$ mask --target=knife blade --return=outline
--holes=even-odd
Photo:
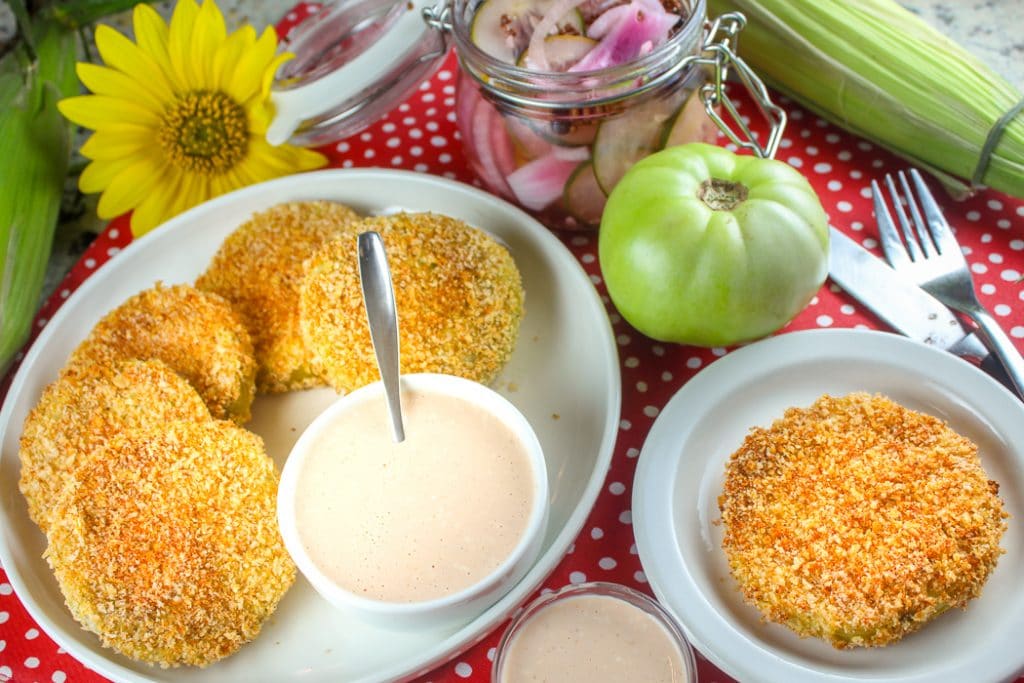
[[[830,226],[829,277],[839,286],[894,330],[908,337],[979,363],[982,369],[1006,386],[1013,388],[1001,365],[972,331],[967,331],[953,312],[906,277],[862,247],[854,240],[835,228]]]

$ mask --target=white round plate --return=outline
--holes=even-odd
[[[970,364],[947,353],[888,333],[851,330],[817,330],[785,334],[746,346],[716,361],[683,386],[660,413],[640,453],[633,489],[633,521],[640,560],[656,596],[679,620],[694,646],[718,667],[741,681],[796,683],[804,681],[928,681],[996,681],[1009,679],[1024,666],[1024,586],[1020,573],[1024,558],[1024,406],[1004,388]],[[743,601],[722,551],[717,498],[722,490],[726,462],[753,426],[768,426],[791,406],[808,406],[822,394],[843,395],[855,391],[879,392],[908,407],[940,417],[979,446],[981,459],[989,477],[999,482],[1001,496],[1011,517],[1001,545],[1006,550],[980,596],[964,610],[949,611],[916,633],[886,647],[839,650],[819,639],[801,639],[784,626],[762,622],[758,610]]]
[[[617,432],[621,392],[616,348],[608,317],[593,285],[570,252],[548,230],[516,208],[470,186],[423,174],[381,170],[329,170],[287,177],[239,190],[190,210],[128,246],[82,285],[48,324],[27,355],[14,380],[0,419],[0,557],[16,592],[40,626],[75,657],[116,681],[302,681],[361,682],[406,679],[424,672],[474,644],[507,617],[552,571],[581,529],[606,476]],[[192,282],[206,267],[223,239],[254,212],[281,202],[313,199],[340,200],[362,213],[387,213],[400,209],[443,212],[486,230],[506,243],[522,273],[527,308],[515,353],[493,387],[518,407],[532,423],[545,450],[549,473],[551,504],[549,528],[540,559],[509,594],[470,623],[455,627],[404,632],[372,627],[329,607],[301,577],[288,593],[257,639],[230,657],[206,668],[161,669],[134,662],[101,647],[96,637],[82,630],[66,610],[57,583],[42,556],[46,538],[31,522],[17,486],[19,474],[18,441],[25,416],[77,344],[103,314],[159,279],[168,283]],[[280,469],[297,435],[336,396],[328,389],[258,397],[249,428],[261,435]]]

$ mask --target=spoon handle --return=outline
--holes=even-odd
[[[382,238],[378,232],[368,231],[358,235],[358,263],[362,290],[373,347],[386,394],[394,441],[401,442],[405,439],[401,410],[399,380],[400,376],[398,322],[392,281]]]

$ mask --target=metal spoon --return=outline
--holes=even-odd
[[[379,233],[370,231],[357,235],[359,272],[364,302],[373,346],[379,370],[385,390],[394,441],[398,443],[405,439],[402,417],[399,381],[400,376],[398,322],[392,281],[383,241]]]

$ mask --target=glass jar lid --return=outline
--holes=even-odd
[[[267,140],[272,144],[292,143],[302,145],[324,144],[357,132],[404,99],[440,64],[448,50],[448,31],[440,30],[432,12],[438,0],[340,0],[324,7],[295,28],[282,42],[281,49],[296,56],[280,68],[271,92],[271,100],[275,108],[275,116],[267,132]]]

